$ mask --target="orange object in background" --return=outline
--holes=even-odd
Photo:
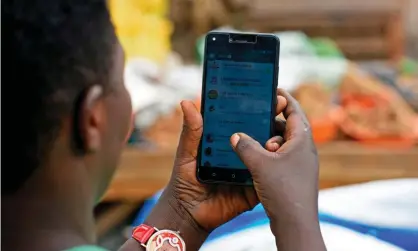
[[[408,149],[413,147],[417,142],[416,138],[412,134],[411,137],[391,136],[381,136],[377,131],[364,127],[360,126],[350,119],[347,115],[343,113],[340,125],[340,129],[346,134],[363,144],[373,146],[383,147],[387,148],[404,149]],[[418,121],[414,122],[418,125]],[[413,132],[410,133],[413,134]]]
[[[389,100],[377,95],[344,95],[342,98],[342,114],[340,126],[341,130],[348,135],[353,138],[364,144],[376,146],[380,146],[390,148],[412,148],[417,142],[417,136],[418,118],[414,119],[414,117],[398,119],[395,111],[391,110]],[[414,130],[414,123],[416,126]],[[410,122],[405,122],[405,120]]]
[[[339,125],[340,129],[347,135],[363,144],[396,148],[409,148],[418,143],[418,115],[414,111],[398,93],[372,76],[360,70],[356,65],[351,64],[339,88],[339,93],[341,100],[342,113]]]
[[[329,113],[324,116],[320,118],[311,118],[310,123],[312,131],[313,139],[316,144],[321,144],[329,142],[333,140],[337,137],[338,131],[338,122],[341,118],[342,114],[341,107],[336,107],[330,109]]]
[[[339,107],[332,105],[331,96],[331,91],[326,88],[323,84],[315,82],[308,82],[300,85],[292,94],[297,99],[309,120],[313,136],[314,142],[320,144],[332,141],[337,137],[338,129],[337,121],[339,117],[340,111]]]
[[[311,120],[310,122],[312,130],[313,139],[315,143],[319,144],[326,143],[331,141],[336,137],[337,133],[337,126],[332,122],[328,121],[328,118],[323,119]]]

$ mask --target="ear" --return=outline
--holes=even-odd
[[[105,123],[105,116],[103,102],[103,88],[98,85],[94,85],[86,91],[84,96],[80,103],[77,121],[77,125],[80,142],[79,143],[79,147],[82,148],[83,152],[86,153],[96,152],[100,147],[102,140],[102,133],[104,129]]]

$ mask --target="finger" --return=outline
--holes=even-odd
[[[247,135],[243,133],[236,133],[231,136],[230,142],[234,150],[249,170],[252,172],[256,166],[259,166],[263,160],[271,154],[271,153],[265,150],[258,142]]]
[[[286,119],[291,115],[297,115],[301,117],[301,119],[306,119],[306,115],[305,114],[300,106],[298,101],[286,91],[283,89],[279,88],[278,91],[277,90],[279,96],[281,96],[286,99],[287,103],[287,105],[283,111],[284,116]]]
[[[276,120],[275,127],[275,134],[278,135],[283,135],[285,131],[285,120],[281,119],[280,117],[287,105],[287,101],[283,96],[279,96],[278,94],[277,99],[276,113],[275,122]]]
[[[282,113],[286,107],[287,105],[287,101],[285,97],[278,95],[277,98],[276,115],[278,115]]]
[[[265,147],[268,151],[273,152],[274,152],[278,151],[281,146],[284,142],[284,138],[280,136],[275,136],[267,141]]]
[[[203,121],[201,116],[193,102],[189,101],[182,101],[181,106],[183,113],[183,129],[180,138],[176,159],[177,164],[185,164],[195,160],[197,155],[199,143],[202,135],[203,127]]]
[[[286,119],[286,130],[284,136],[285,140],[288,141],[292,139],[293,137],[297,137],[305,135],[310,128],[309,122],[308,121],[298,102],[287,92],[282,89],[278,89],[278,93],[282,96],[287,99],[287,105],[283,112],[283,114]]]
[[[283,136],[285,132],[286,128],[286,121],[283,119],[282,119],[279,115],[275,117],[275,131],[276,135]]]
[[[255,189],[254,186],[250,186],[252,187],[244,187],[244,195],[251,210],[260,202]]]

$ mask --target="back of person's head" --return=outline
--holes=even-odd
[[[131,101],[120,100],[126,98],[123,82],[123,53],[116,51],[121,50],[114,32],[105,0],[4,0],[2,4],[2,53],[3,111],[7,115],[3,117],[3,137],[9,138],[3,142],[2,181],[2,194],[12,194],[20,190],[32,176],[46,165],[58,165],[57,157],[61,159],[63,167],[68,161],[64,145],[68,146],[68,158],[82,159],[87,156],[103,155],[121,148],[122,144],[116,149],[105,148],[101,145],[114,143],[108,139],[113,137],[115,142],[119,141],[119,132],[115,131],[117,127],[125,128],[127,121],[109,108],[112,96],[119,96],[118,102],[125,102],[124,107]],[[95,121],[99,121],[103,117],[104,123],[97,126],[100,135],[92,137]],[[95,86],[100,95],[92,99],[90,94]],[[105,123],[121,119],[120,125],[109,126]],[[98,141],[96,149],[90,150],[92,140]],[[102,165],[101,162],[89,160],[88,164]],[[60,153],[53,157],[55,147],[59,148]],[[61,150],[56,143],[60,137]],[[105,126],[109,131],[102,130]],[[123,114],[131,112],[127,110]]]

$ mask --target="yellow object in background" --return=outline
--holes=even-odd
[[[137,1],[133,1],[136,8],[140,9],[144,12],[142,13],[150,14],[159,15],[163,16],[167,14],[168,6],[168,1],[166,0],[135,0]]]
[[[159,62],[163,62],[171,50],[170,38],[172,31],[172,24],[166,17],[167,8],[168,4],[167,0],[110,0],[109,6],[116,32],[124,49],[128,60],[135,57],[144,57]]]

